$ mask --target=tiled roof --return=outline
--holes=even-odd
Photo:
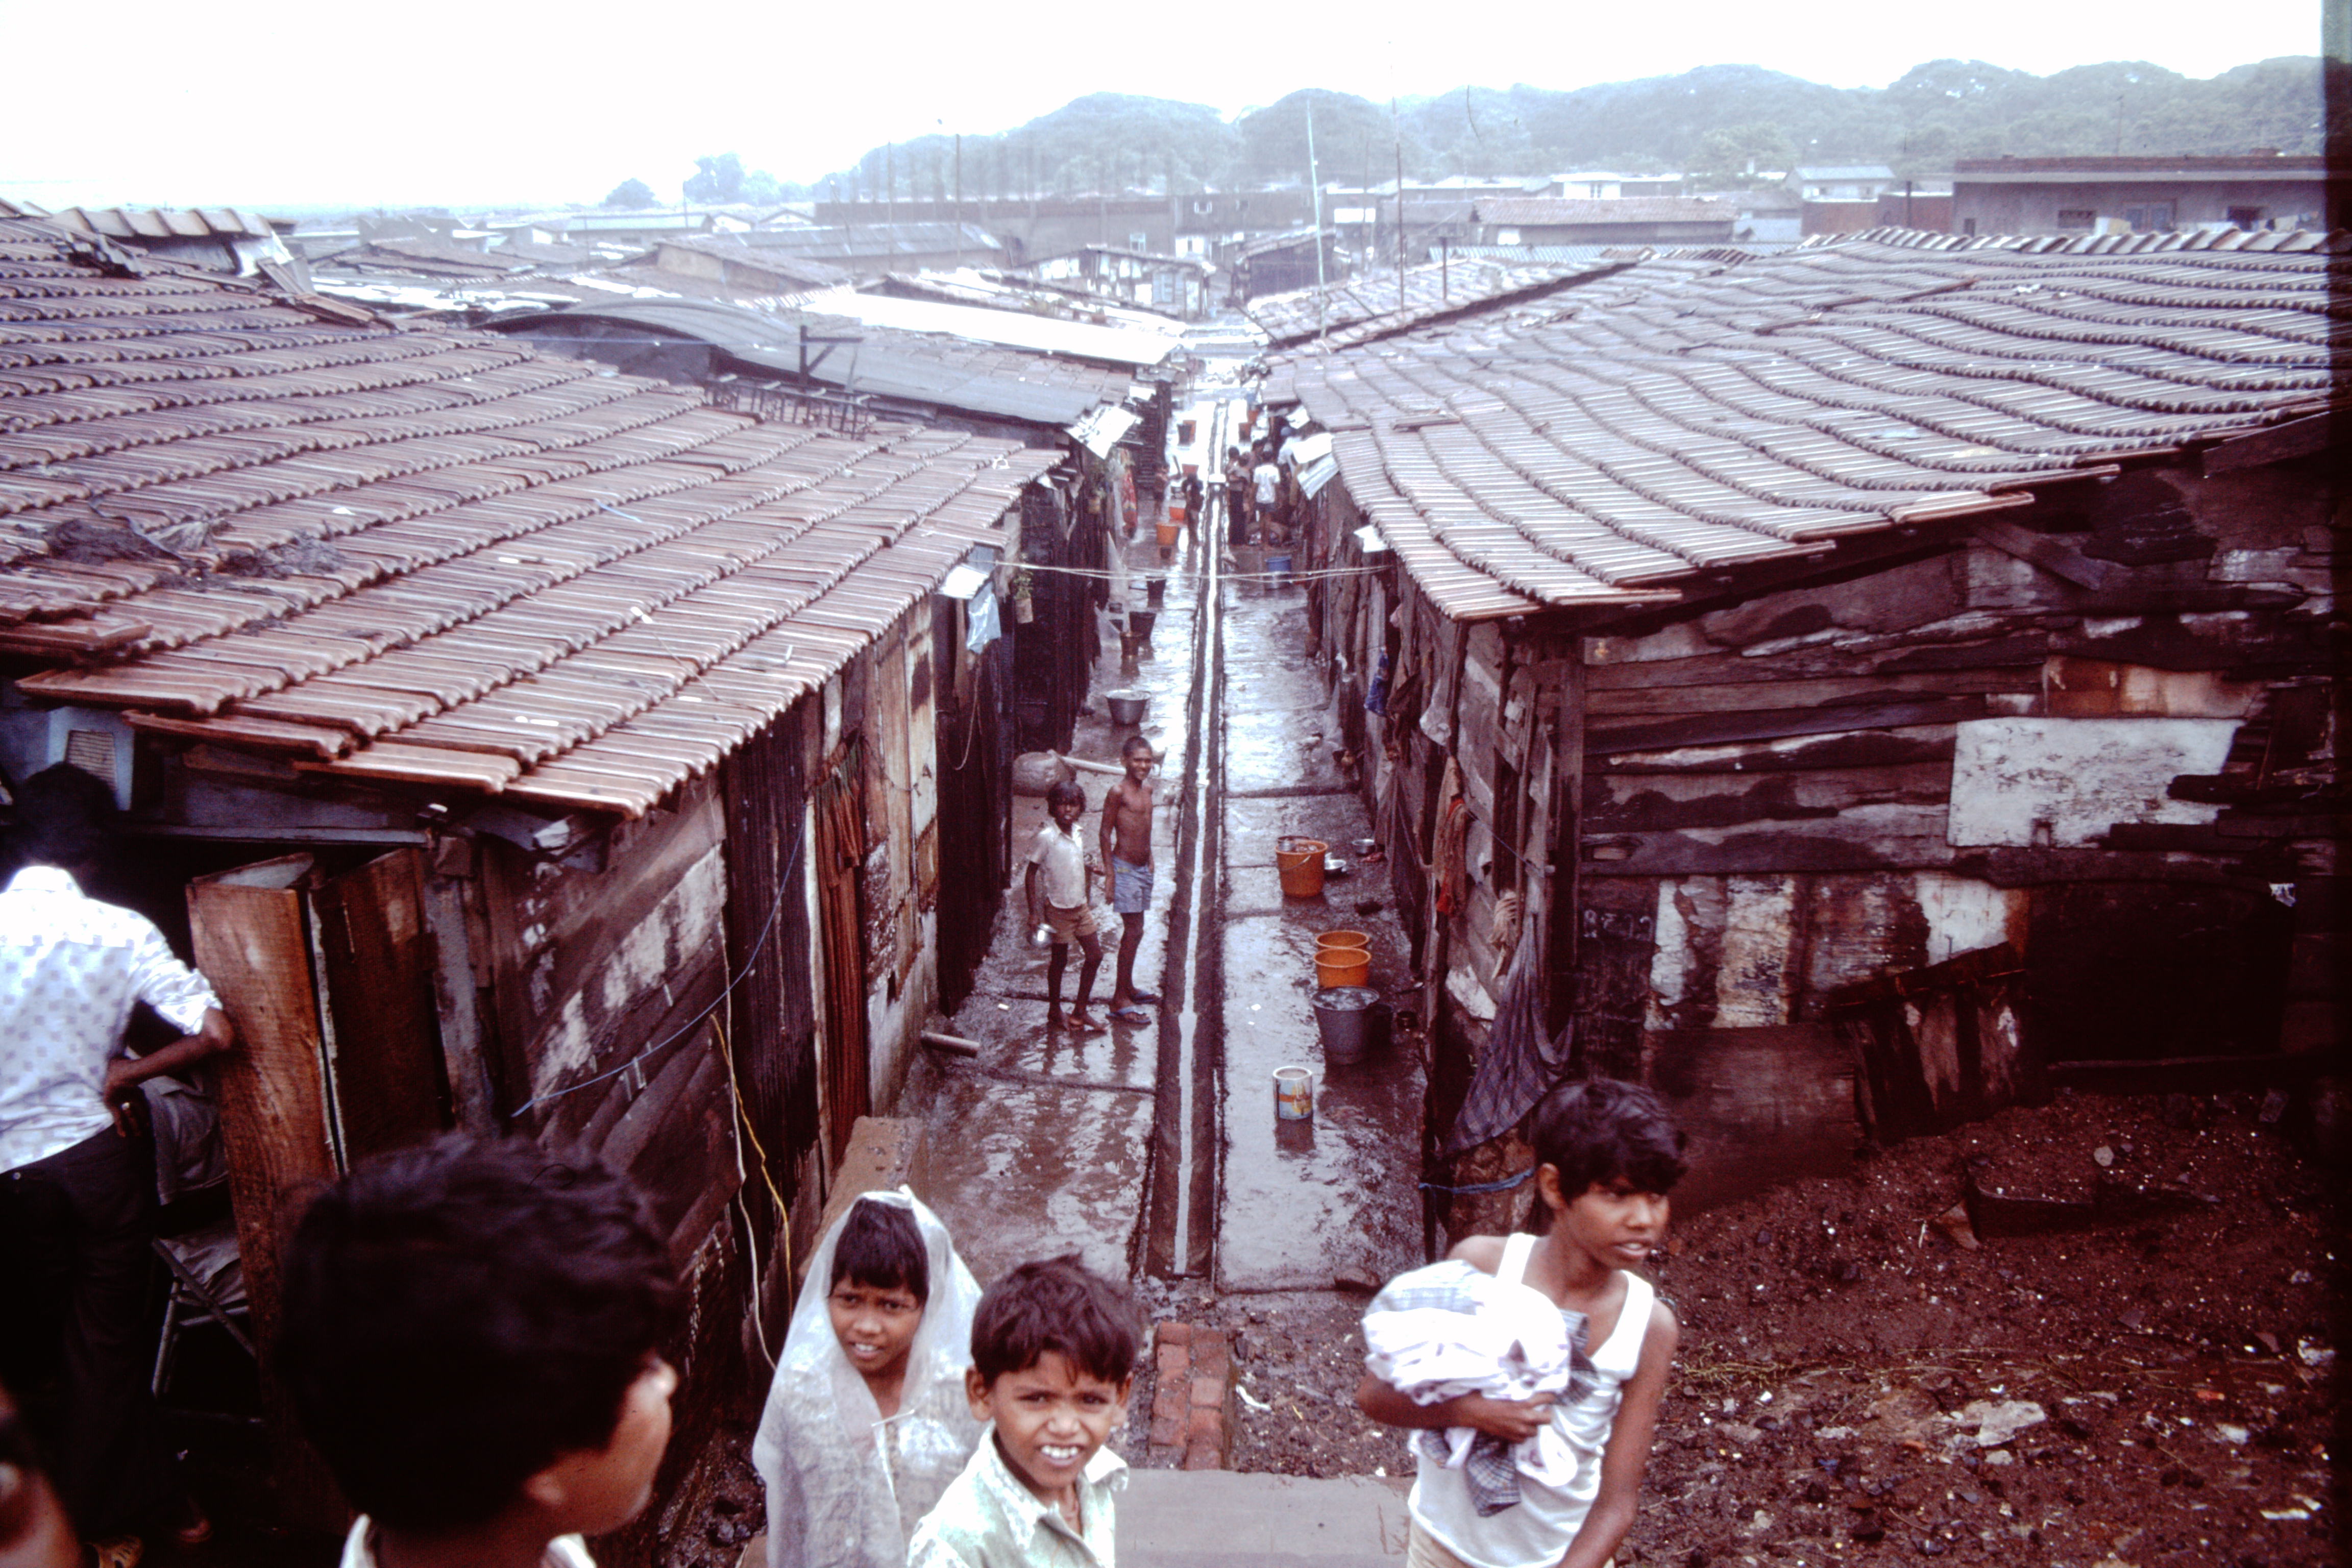
[[[1324,336],[1330,346],[1342,347],[1395,334],[1443,316],[1538,294],[1607,266],[1507,265],[1458,257],[1453,260],[1407,268],[1401,282],[1397,271],[1374,269],[1320,289],[1311,288],[1257,298],[1248,302],[1244,311],[1277,348]]]
[[[820,683],[980,542],[1003,542],[1002,516],[1054,455],[952,433],[891,428],[853,440],[717,410],[688,390],[618,375],[485,334],[336,324],[256,289],[164,263],[77,264],[65,232],[38,222],[0,219],[0,649],[54,666],[18,681],[27,695],[127,709],[135,727],[278,753],[330,776],[490,791],[541,806],[643,813]]]
[[[1475,216],[1482,223],[1529,226],[1639,225],[1717,222],[1730,223],[1737,218],[1736,207],[1730,203],[1694,197],[1666,196],[1635,196],[1609,199],[1544,197],[1483,198],[1476,203]]]
[[[2352,339],[2328,292],[2347,276],[2351,236],[2166,237],[2176,245],[2127,251],[2095,241],[1989,241],[1882,234],[1735,262],[1690,253],[1661,258],[1516,312],[1496,313],[1328,356],[1297,353],[1283,367],[1309,414],[1332,431],[1347,489],[1423,586],[1454,616],[1468,618],[1556,606],[1637,602],[1703,573],[1817,552],[1847,535],[2015,503],[2034,484],[2313,412],[2347,389],[2329,360]]]

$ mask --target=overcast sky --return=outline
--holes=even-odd
[[[2237,0],[2224,7],[2171,0],[1984,0],[1933,5],[1872,0],[1691,0],[1635,5],[1494,0],[1455,7],[1396,4],[982,5],[912,0],[886,5],[518,5],[511,0],[402,0],[402,4],[227,8],[177,0],[114,0],[102,5],[0,0],[0,37],[11,64],[0,191],[54,207],[73,205],[457,205],[591,201],[632,176],[673,197],[698,154],[732,152],[784,179],[814,180],[877,144],[940,130],[979,134],[1009,129],[1087,92],[1109,90],[1212,103],[1230,116],[1308,86],[1383,98],[1517,82],[1559,89],[1725,63],[1756,64],[1839,87],[1884,86],[1920,62],[1954,56],[2043,74],[2073,65],[2138,58],[2199,78],[2267,57],[2318,53],[2318,0]]]

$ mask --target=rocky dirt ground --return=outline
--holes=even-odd
[[[1922,1558],[2088,1568],[2202,1564],[2269,1568],[2341,1562],[2333,1429],[2336,1329],[2344,1266],[2329,1173],[2301,1160],[2253,1097],[2062,1098],[1874,1154],[1847,1178],[1814,1180],[1678,1222],[1657,1279],[1685,1326],[1636,1526],[1618,1560],[1693,1567]],[[1240,1402],[1234,1468],[1323,1476],[1409,1471],[1402,1441],[1354,1411],[1361,1298],[1318,1294],[1224,1298],[1197,1320],[1235,1330]],[[2139,1213],[2068,1233],[1979,1237],[1951,1212],[1971,1171],[1980,1187],[2014,1195],[2089,1200],[2097,1190],[2145,1193]]]

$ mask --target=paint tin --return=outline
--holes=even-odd
[[[1310,1069],[1302,1066],[1287,1066],[1276,1069],[1274,1076],[1276,1117],[1278,1121],[1303,1121],[1311,1120],[1313,1115],[1313,1082]]]

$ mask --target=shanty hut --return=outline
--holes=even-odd
[[[64,759],[113,784],[142,849],[105,894],[139,907],[184,940],[240,1030],[216,1089],[245,1277],[265,1341],[275,1314],[278,1241],[306,1182],[450,1125],[583,1145],[634,1173],[649,1194],[692,1292],[679,1419],[661,1495],[685,1499],[718,1421],[757,1395],[789,1288],[853,1121],[892,1089],[941,979],[941,931],[985,928],[1007,868],[1012,658],[997,593],[1035,519],[1066,517],[1050,453],[966,433],[878,424],[853,437],[709,406],[700,390],[646,381],[489,334],[379,324],[357,308],[149,258],[40,220],[0,219],[0,764],[10,781]],[[281,1426],[278,1476],[288,1517],[332,1523],[338,1504]],[[648,1563],[656,1520],[598,1548],[605,1563]]]
[[[1672,1096],[1701,1144],[1695,1198],[1776,1175],[1843,1169],[1858,1140],[1940,1127],[2056,1085],[2287,1086],[2336,1060],[2344,957],[2339,573],[2347,557],[2336,301],[2346,237],[2284,233],[2080,241],[1970,239],[1885,231],[1767,258],[1669,254],[1519,307],[1279,364],[1267,389],[1329,433],[1339,474],[1309,508],[1328,579],[1312,605],[1322,647],[1372,710],[1368,784],[1417,943],[1434,1031],[1431,1145],[1441,1184],[1475,1187],[1526,1168],[1511,1128],[1543,1086],[1569,1073],[1646,1079]],[[1513,1196],[1463,1198],[1442,1218],[1489,1226]]]

